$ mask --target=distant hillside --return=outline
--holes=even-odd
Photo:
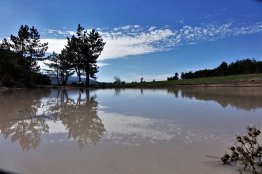
[[[227,62],[222,62],[219,66],[213,69],[206,69],[193,72],[182,73],[181,75],[181,79],[190,79],[208,77],[228,76],[233,75],[252,74],[257,74],[262,73],[262,61],[257,61],[254,59],[244,59],[242,60],[238,60],[229,64],[225,63]]]
[[[262,74],[246,74],[244,75],[234,75],[230,76],[212,77],[199,78],[189,79],[185,79],[166,81],[157,81],[153,82],[137,83],[130,83],[125,85],[125,87],[144,87],[153,88],[164,87],[185,86],[192,86],[190,85],[197,86],[235,86],[258,87],[262,87]]]

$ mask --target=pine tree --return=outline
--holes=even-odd
[[[88,33],[79,23],[75,36],[74,34],[71,38],[67,38],[68,42],[66,47],[66,51],[70,54],[71,58],[71,62],[73,65],[76,73],[79,79],[79,83],[81,83],[81,75],[84,73],[86,77],[86,86],[89,86],[89,79],[90,77],[96,79],[95,75],[98,71],[97,60],[103,50],[105,43],[100,35],[94,29]]]
[[[59,86],[61,85],[60,78],[60,65],[59,54],[58,54],[54,52],[49,56],[48,56],[46,60],[48,60],[48,62],[45,62],[43,63],[49,67],[49,69],[45,69],[45,70],[49,75],[50,76],[55,76],[55,77],[57,80],[57,82]]]
[[[74,35],[70,38],[67,37],[68,42],[67,43],[66,48],[66,52],[70,54],[71,58],[71,61],[74,67],[74,68],[79,80],[79,83],[82,83],[81,76],[82,74],[83,76],[83,62],[82,64],[83,57],[81,53],[81,47],[83,40],[84,35],[86,35],[86,31],[84,31],[84,29],[79,23],[76,33],[76,35]]]
[[[41,58],[45,55],[45,51],[48,49],[47,43],[43,43],[43,45],[40,41],[40,35],[35,27],[33,25],[30,29],[27,25],[22,25],[19,30],[18,32],[18,36],[11,35],[9,45],[12,50],[13,51],[23,57],[26,61],[25,70],[25,74],[24,74],[27,85],[30,85],[31,81],[32,73],[34,73],[39,72],[40,68],[37,64],[37,60]]]
[[[82,61],[84,70],[86,77],[86,86],[89,86],[89,79],[90,77],[96,79],[96,77],[95,75],[98,71],[97,60],[103,50],[105,43],[102,38],[99,34],[98,32],[97,32],[93,29],[91,32],[84,36],[81,48],[81,53],[83,57]]]
[[[60,68],[59,66],[60,72],[59,70],[60,81],[63,86],[66,86],[67,84],[67,82],[70,76],[71,76],[75,73],[74,68],[74,67],[71,61],[71,57],[70,53],[68,53],[66,49],[63,49],[61,53],[60,55],[59,53],[59,62]]]

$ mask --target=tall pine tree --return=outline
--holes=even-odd
[[[45,51],[46,51],[48,47],[48,43],[41,43],[40,40],[40,35],[35,27],[33,25],[30,29],[27,25],[22,25],[19,30],[18,32],[18,36],[11,35],[10,39],[9,46],[14,52],[19,54],[21,56],[26,60],[25,69],[25,74],[24,74],[27,85],[30,85],[33,72],[34,73],[39,72],[40,68],[37,64],[37,59],[41,58],[45,55]]]
[[[77,74],[79,83],[82,83],[81,76],[82,74],[83,76],[83,67],[82,60],[83,58],[81,52],[81,47],[83,38],[86,33],[87,32],[83,30],[85,29],[79,25],[81,24],[79,24],[76,33],[76,35],[74,35],[70,38],[67,37],[68,42],[67,43],[66,48],[65,48],[67,53],[69,53],[71,57],[71,61],[74,67],[76,74]]]
[[[70,53],[71,59],[71,61],[74,66],[75,71],[79,79],[79,82],[81,82],[81,75],[84,73],[86,77],[86,86],[89,86],[89,78],[96,78],[95,74],[98,72],[97,60],[103,50],[105,43],[100,35],[93,29],[92,31],[88,32],[79,24],[76,33],[76,35],[74,35],[70,38],[68,38],[68,42],[66,48],[66,52]]]
[[[90,77],[96,79],[95,73],[96,74],[98,71],[97,60],[103,50],[105,43],[102,38],[99,34],[100,33],[96,32],[94,29],[86,35],[85,36],[83,39],[83,42],[81,46],[81,53],[83,57],[82,64],[83,62],[83,67],[86,77],[86,85],[89,86],[89,79]]]

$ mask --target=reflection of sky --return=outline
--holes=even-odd
[[[41,99],[41,107],[37,108],[37,112],[36,115],[39,116],[45,113],[46,114],[47,114],[46,112],[50,107],[49,103],[50,105],[51,101],[52,103],[57,102],[57,95],[58,91],[56,90],[52,90],[50,95]],[[81,93],[81,101],[86,101],[86,95],[85,91],[80,92],[79,90],[69,90],[71,89],[67,90],[68,94],[68,97],[75,103],[76,103],[79,97],[79,93]],[[92,91],[90,91],[90,96],[92,97],[94,96],[94,92]]]
[[[189,124],[205,128],[211,128],[224,129],[229,130],[233,128],[236,130],[240,130],[248,124],[254,124],[261,123],[261,116],[262,110],[259,109],[248,111],[242,109],[238,109],[231,106],[223,107],[214,100],[205,101],[196,99],[195,97],[191,98],[186,97],[182,98],[180,92],[177,98],[176,96],[170,93],[167,93],[167,90],[143,90],[143,95],[140,94],[140,89],[135,90],[129,90],[121,91],[119,95],[115,97],[114,94],[114,90],[100,90],[96,91],[97,99],[100,105],[109,107],[100,109],[105,112],[113,113],[117,113],[125,115],[136,116],[140,116],[153,119],[155,118],[169,121],[169,120],[178,122],[181,124]],[[243,102],[245,101],[241,100],[236,102]],[[248,101],[252,103],[252,101]]]
[[[145,89],[141,91],[140,89],[121,90],[116,96],[115,90],[96,90],[90,92],[90,96],[96,96],[95,100],[99,102],[98,115],[104,125],[106,132],[101,142],[110,141],[111,143],[138,144],[144,142],[171,142],[175,141],[184,142],[191,142],[208,141],[218,139],[222,140],[236,132],[243,131],[248,124],[261,124],[261,116],[262,110],[258,109],[249,111],[235,108],[231,106],[223,107],[215,100],[199,100],[195,97],[184,97],[179,90],[177,97],[172,93],[170,93],[166,90],[153,90]],[[49,127],[49,141],[53,142],[60,141],[69,141],[67,135],[69,130],[64,126],[60,120],[52,121],[47,119],[46,122]],[[36,116],[41,116],[42,114],[49,115],[47,111],[51,105],[47,103],[52,100],[55,105],[57,98],[57,90],[52,90],[51,94],[47,97],[41,99],[41,105],[37,110]],[[79,96],[79,90],[68,90],[67,92],[70,99],[72,99],[75,105]],[[85,90],[81,94],[81,98],[84,102],[86,98]]]
[[[103,138],[103,140],[110,140],[115,143],[119,142],[126,143],[136,143],[147,140],[150,142],[161,141],[181,141],[185,142],[204,141],[217,138],[223,140],[225,134],[231,135],[236,132],[241,131],[249,124],[255,124],[260,123],[260,119],[261,109],[250,111],[240,110],[230,106],[224,108],[214,100],[206,101],[199,100],[194,97],[182,97],[180,90],[177,97],[166,90],[143,90],[143,96],[140,89],[131,89],[129,90],[121,90],[119,94],[115,96],[115,90],[100,90],[92,91],[92,95],[98,96],[96,99],[99,103],[99,107],[98,116],[101,118],[107,132]],[[67,131],[60,122],[50,123],[49,121],[50,133],[66,133]],[[68,91],[68,96],[76,101],[79,94],[73,90],[74,91]],[[85,98],[85,93],[83,93],[81,97]]]
[[[138,144],[139,143],[148,142],[152,143],[157,142],[181,141],[185,143],[193,142],[197,142],[211,140],[215,140],[215,134],[218,133],[216,130],[204,131],[197,128],[191,125],[180,125],[180,124],[170,120],[171,121],[165,120],[148,118],[136,116],[131,116],[123,115],[116,113],[107,113],[101,112],[102,116],[101,117],[107,131],[105,138],[111,140],[116,143],[134,143]]]
[[[130,168],[129,173],[138,173],[130,169],[137,168],[138,164],[142,166],[141,171],[146,171],[155,167],[155,174],[170,169],[170,173],[176,172],[177,173],[207,173],[235,173],[231,170],[226,172],[212,166],[208,169],[210,163],[204,163],[211,160],[204,155],[221,156],[228,146],[232,145],[235,137],[233,133],[245,133],[245,127],[249,124],[261,124],[261,109],[247,110],[231,106],[223,107],[216,99],[213,95],[205,101],[197,98],[203,97],[193,93],[183,98],[182,92],[178,92],[178,97],[166,90],[143,90],[142,95],[140,89],[135,89],[129,90],[125,89],[116,95],[115,90],[98,90],[90,92],[90,97],[97,96],[88,100],[95,113],[93,116],[84,113],[90,110],[86,110],[84,100],[81,108],[83,112],[76,107],[71,107],[76,104],[79,94],[79,90],[68,90],[67,95],[75,101],[70,102],[69,113],[72,110],[75,115],[66,114],[64,117],[71,117],[68,119],[56,118],[54,114],[45,119],[44,125],[48,125],[49,134],[41,132],[39,143],[35,150],[31,150],[34,143],[29,144],[30,150],[26,152],[21,150],[21,143],[19,141],[12,142],[12,137],[10,136],[6,139],[0,137],[1,152],[0,163],[0,168],[20,173],[46,173],[47,170],[52,172],[47,173],[85,173],[92,170],[95,171],[89,173],[126,173]],[[31,97],[31,100],[37,100],[37,102],[29,102],[28,106],[32,103],[40,103],[39,100],[41,98],[41,104],[37,111],[36,117],[41,117],[43,113],[48,116],[47,110],[52,106],[57,104],[57,90],[52,90],[51,94],[43,98],[39,97]],[[93,134],[84,130],[90,129],[88,122],[81,122],[90,116],[100,122],[101,118],[101,125],[97,128],[105,130],[97,140],[98,145],[96,146],[90,144]],[[21,116],[21,120],[10,120],[15,122],[12,128],[18,128],[17,123],[30,123],[31,119],[36,121],[38,118],[28,118]],[[85,136],[91,140],[84,144],[86,148],[80,148],[79,141]],[[69,130],[74,131],[75,139],[71,138]],[[85,90],[81,95],[82,99],[86,98]],[[244,104],[248,101],[239,100],[238,103]],[[33,122],[36,129],[40,122]],[[35,132],[28,128],[28,135]],[[98,102],[98,110],[96,110],[96,102]],[[187,170],[188,163],[192,167]],[[123,170],[115,171],[123,166]],[[252,100],[248,105],[253,106]],[[2,119],[8,123],[9,119]],[[142,173],[154,173],[154,172],[139,172]],[[23,105],[18,108],[23,110]],[[14,102],[11,99],[5,101]],[[24,98],[23,92],[20,97]],[[84,123],[79,126],[78,123]],[[66,108],[63,108],[65,113]]]
[[[181,125],[173,121],[164,120],[152,118],[148,118],[139,116],[132,116],[124,115],[117,113],[107,113],[100,110],[98,114],[100,118],[101,118],[106,130],[106,133],[101,142],[109,141],[110,143],[123,144],[134,144],[139,145],[139,143],[153,143],[160,142],[181,141],[186,143],[217,140],[217,138],[221,140],[226,137],[221,137],[224,132],[220,130],[211,129],[207,130],[202,129],[202,130],[192,125]],[[51,121],[47,121],[49,128],[49,134],[53,135],[51,139],[47,140],[50,142],[55,142],[57,139],[56,135],[58,135],[60,141],[67,141],[69,140],[65,137],[61,139],[61,134],[66,134],[68,131],[60,121],[55,122]],[[219,136],[215,136],[219,134]]]

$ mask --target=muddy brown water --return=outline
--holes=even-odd
[[[185,87],[183,88],[159,89],[86,90],[60,90],[54,89],[8,90],[0,92],[0,169],[11,172],[29,174],[41,173],[98,174],[182,174],[197,173],[230,174],[239,173],[237,166],[231,167],[222,165],[218,159],[206,157],[208,155],[221,157],[228,146],[234,142],[234,133],[244,134],[246,126],[250,124],[262,125],[262,88],[224,88]]]

